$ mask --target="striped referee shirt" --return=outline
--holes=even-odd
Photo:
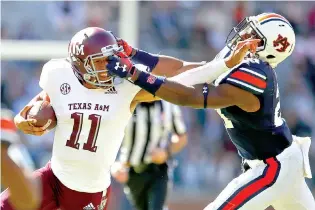
[[[150,154],[156,147],[164,148],[167,146],[170,140],[171,134],[175,133],[178,135],[186,134],[186,128],[179,107],[164,101],[157,101],[150,103],[140,103],[137,107],[132,118],[126,128],[124,140],[120,151],[119,158],[120,162],[127,162],[132,166],[136,166],[144,163],[147,164],[151,162]]]

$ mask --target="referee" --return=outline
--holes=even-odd
[[[124,141],[117,161],[112,168],[112,175],[117,181],[125,185],[125,192],[128,199],[137,210],[163,210],[164,204],[166,200],[168,184],[168,168],[167,161],[176,153],[182,150],[187,143],[186,130],[179,107],[164,101],[158,101],[149,103],[140,103],[137,107],[131,120],[126,129]]]

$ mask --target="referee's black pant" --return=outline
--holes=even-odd
[[[168,168],[167,164],[155,165],[157,164],[149,164],[143,172],[137,173],[132,166],[129,172],[129,179],[125,187],[125,192],[128,199],[133,205],[137,210],[163,210],[163,207],[166,200],[168,184]]]

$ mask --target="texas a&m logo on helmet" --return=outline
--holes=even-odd
[[[82,44],[73,44],[69,46],[69,50],[71,54],[72,52],[72,55],[77,55],[75,56],[84,55],[84,45]]]

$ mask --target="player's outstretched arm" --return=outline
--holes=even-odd
[[[175,104],[197,108],[221,108],[229,106],[236,105],[247,111],[256,111],[257,107],[252,106],[252,102],[256,105],[258,100],[254,95],[231,85],[221,85],[216,88],[211,88],[207,85],[202,87],[198,86],[192,87],[194,86],[184,85],[177,82],[166,79],[167,78],[153,75],[148,72],[140,71],[131,64],[128,58],[122,56],[119,58],[111,56],[108,59],[107,69],[112,73],[122,78],[127,79],[153,95],[157,96],[170,102]],[[235,51],[230,54],[232,55],[225,60],[226,66],[232,68],[241,62],[250,49],[254,53],[258,43],[261,40],[247,40],[239,43]],[[246,100],[244,105],[242,100]],[[202,74],[198,76],[203,76]],[[259,109],[259,102],[258,107]]]
[[[9,145],[2,142],[1,145],[1,182],[4,187],[9,187],[10,194],[9,199],[10,203],[14,206],[15,209],[20,210],[30,210],[37,209],[39,206],[41,197],[40,196],[40,188],[38,180],[33,180],[27,177],[21,168],[12,160],[8,154],[8,149]],[[9,192],[4,192],[7,193]]]
[[[187,62],[180,59],[169,56],[163,55],[152,54],[139,49],[134,48],[128,44],[125,40],[116,37],[117,42],[119,46],[123,47],[125,54],[131,59],[135,62],[142,64],[148,67],[151,72],[156,75],[159,75],[167,77],[171,77],[175,76],[192,69],[203,66],[207,62]],[[145,90],[141,90],[135,97],[133,101],[136,104],[140,102],[149,102],[157,100],[161,100],[157,97],[153,96]]]
[[[204,65],[207,62],[189,62],[170,56],[154,54],[146,52],[146,51],[134,48],[128,44],[125,40],[116,37],[119,46],[123,47],[125,54],[134,61],[149,67],[152,73],[156,75],[162,75],[167,77],[171,77],[179,74],[188,70]]]
[[[186,106],[199,109],[206,108],[211,108],[216,109],[223,108],[235,105],[247,112],[254,112],[260,109],[260,103],[257,97],[251,93],[229,84],[223,84],[216,87],[208,84],[201,84],[193,86],[187,86],[171,80],[160,78],[156,78],[157,83],[156,84],[160,83],[162,84],[158,90],[154,93],[154,89],[149,88],[146,90],[152,91],[156,96],[160,98],[175,104],[182,106]]]
[[[177,81],[181,83],[181,84],[190,85],[198,84],[206,82],[210,83],[214,81],[220,75],[225,72],[229,70],[229,69],[226,65],[226,64],[223,59],[218,61],[213,60],[213,61],[189,70],[190,71],[185,71],[171,78],[172,81]],[[160,97],[156,97],[145,90],[141,90],[136,96],[134,100],[138,102],[146,102],[151,101],[160,100]]]
[[[129,70],[125,70],[121,67],[115,69],[116,64],[119,60],[117,58],[112,57],[109,61],[107,68],[110,72],[114,72],[122,78],[127,78],[132,82],[153,95],[177,105],[186,106],[194,108],[214,108],[214,109],[227,107],[235,105],[248,112],[252,112],[256,111],[261,107],[258,98],[251,93],[229,84],[224,84],[214,87],[206,83],[192,86],[182,84],[160,76],[156,76],[148,72],[141,71],[133,67]],[[133,76],[127,77],[128,73]]]
[[[177,77],[172,79],[179,81],[184,84],[199,84],[201,80],[201,82],[206,82],[211,83],[215,79],[221,74],[228,70],[226,67],[224,62],[217,62],[213,61],[208,63],[204,62],[195,63],[193,62],[187,62],[173,57],[161,55],[157,55],[151,54],[141,50],[136,49],[132,47],[125,41],[121,39],[116,37],[118,44],[123,47],[124,51],[127,56],[133,60],[149,67],[152,73],[156,75],[161,75],[167,77],[172,77],[177,75]],[[138,103],[139,102],[146,102],[150,101],[159,100],[159,98],[151,95],[146,91],[142,90],[135,96],[134,101]],[[236,51],[241,49],[245,42],[239,42]],[[251,50],[255,52],[256,46],[252,45]],[[256,44],[261,40],[250,40]],[[243,59],[244,55],[240,58]],[[232,55],[229,57],[233,57]]]

